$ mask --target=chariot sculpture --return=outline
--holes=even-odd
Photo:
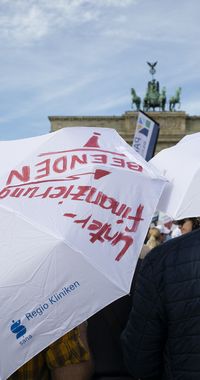
[[[131,88],[131,92],[132,100],[131,104],[132,108],[135,108],[138,112],[141,107],[141,103],[144,111],[146,112],[151,111],[156,111],[157,109],[164,112],[166,109],[167,98],[166,95],[166,89],[167,88],[163,87],[160,92],[160,85],[158,81],[154,78],[154,74],[156,73],[156,69],[155,68],[157,64],[157,61],[152,63],[148,62],[146,63],[149,65],[150,69],[150,74],[152,75],[152,79],[148,83],[148,84],[146,92],[142,103],[142,99],[137,94],[134,88]],[[180,98],[181,88],[179,87],[176,91],[175,95],[170,98],[169,101],[169,111],[176,111],[176,105],[177,103],[180,109]]]

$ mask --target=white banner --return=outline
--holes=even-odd
[[[145,159],[148,161],[152,158],[155,150],[156,145],[159,132],[159,124],[157,123],[152,119],[144,113],[141,110],[138,115],[135,134],[134,137],[132,146],[136,151],[138,153]]]

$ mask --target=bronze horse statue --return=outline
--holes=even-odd
[[[169,100],[169,110],[171,111],[175,111],[175,107],[177,103],[179,105],[179,109],[181,104],[180,102],[180,99],[181,87],[179,87],[176,91],[175,96],[172,96]]]
[[[131,88],[132,102],[131,104],[133,105],[131,107],[133,108],[134,103],[136,107],[137,112],[138,111],[140,110],[141,101],[141,98],[137,95],[135,90],[133,89],[135,88]]]

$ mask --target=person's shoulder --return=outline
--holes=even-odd
[[[198,229],[193,231],[179,236],[171,239],[167,241],[163,244],[164,252],[169,252],[167,251],[172,250],[183,249],[189,247],[195,247],[195,246],[200,244],[200,229]]]

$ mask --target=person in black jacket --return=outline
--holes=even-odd
[[[133,297],[133,304],[126,327],[122,334],[121,341],[125,363],[134,380],[200,380],[200,374],[200,229],[191,232],[169,241],[153,249],[145,258],[138,277],[135,291]]]

